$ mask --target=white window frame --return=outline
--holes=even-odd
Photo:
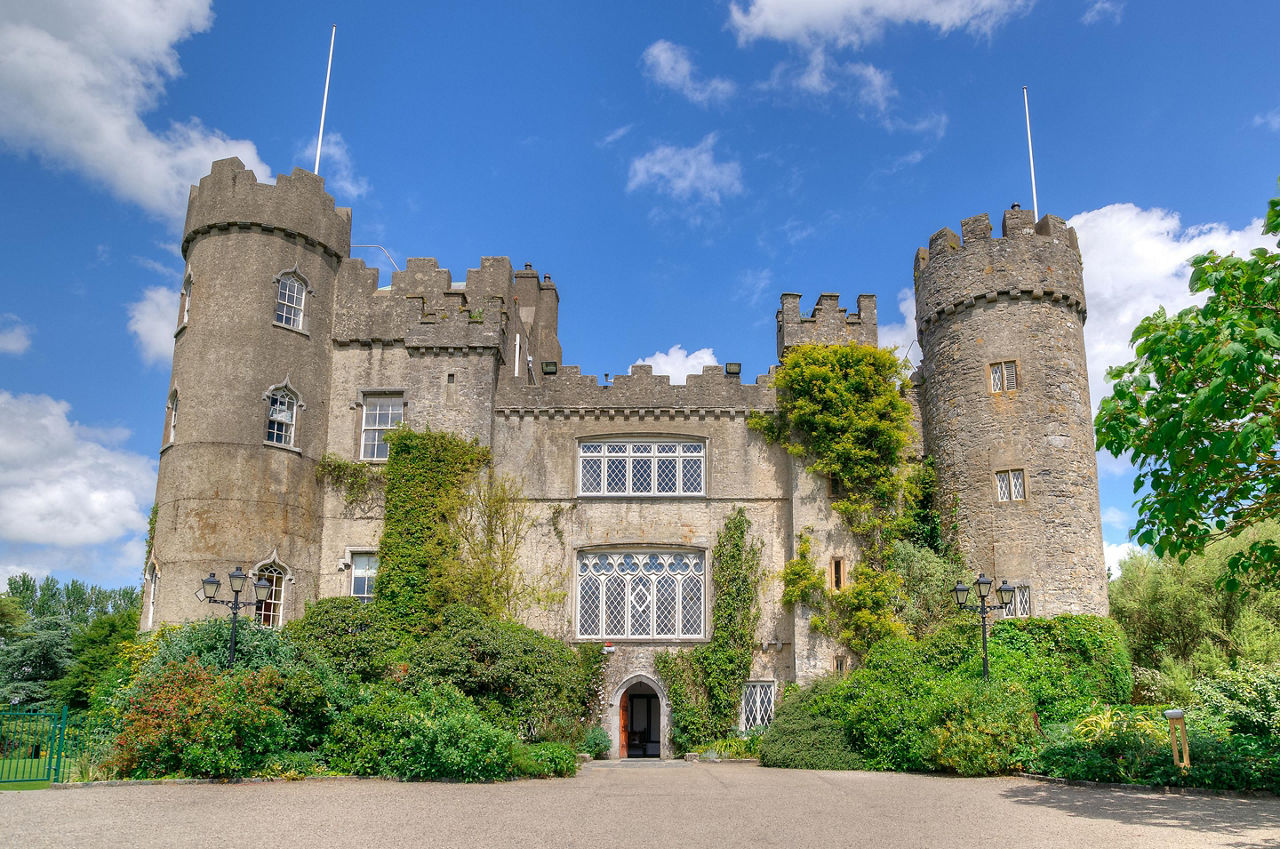
[[[581,550],[575,556],[575,633],[579,639],[672,642],[705,640],[708,628],[708,582],[707,554],[702,550],[646,549],[620,550]],[[660,592],[673,594],[669,628],[661,627],[658,600]],[[621,628],[609,609],[608,598],[613,588],[620,588],[623,607]],[[670,589],[660,590],[659,583]]]
[[[379,565],[377,549],[365,549],[363,550],[350,550],[348,554],[348,561],[350,565],[351,576],[350,591],[352,596],[360,599],[366,603],[371,602],[373,597],[373,590]],[[367,591],[363,593],[357,592],[359,580],[368,581],[362,588]],[[372,560],[372,567],[367,566]]]
[[[277,447],[292,449],[296,446],[300,413],[305,407],[300,398],[287,379],[284,383],[269,388],[262,396],[267,405],[266,412],[266,426],[264,436],[264,444]],[[283,412],[278,412],[281,400],[285,401]]]
[[[284,613],[285,583],[288,574],[287,567],[275,559],[256,566],[251,575],[253,583],[265,578],[272,584],[266,600],[256,602],[254,609],[254,620],[263,626],[278,629],[284,624]]]
[[[148,582],[149,586],[147,618],[146,630],[150,631],[153,627],[157,593],[159,581],[159,573],[158,566],[153,560],[148,567]]]
[[[188,273],[185,278],[180,293],[180,313],[178,325],[175,335],[187,326],[189,319],[189,310],[193,286],[193,277]]]
[[[365,395],[362,404],[359,456],[361,461],[370,462],[386,462],[389,449],[383,438],[386,432],[392,430],[404,421],[404,411],[405,405],[403,393],[389,392],[370,393]],[[394,406],[386,411],[387,417],[384,422],[380,417],[383,412],[376,407],[383,402],[389,402]],[[375,415],[374,423],[370,422],[370,413]],[[369,442],[369,436],[373,436],[373,441]]]
[[[1020,388],[1017,360],[990,363],[988,375],[990,390],[993,394],[999,394],[1004,392],[1015,391]]]
[[[656,498],[706,497],[707,492],[708,454],[705,440],[685,437],[644,437],[627,438],[618,437],[582,438],[578,441],[577,459],[577,489],[579,497],[594,498],[643,497]],[[670,491],[658,491],[661,464],[675,460],[675,488]],[[624,481],[621,489],[610,489],[610,468],[618,468],[612,464],[621,464]],[[687,468],[697,468],[697,484],[693,487],[688,487]],[[644,475],[636,473],[647,465],[648,489],[644,489],[637,483]],[[598,488],[590,488],[593,475],[592,468],[599,469]]]
[[[1004,614],[1006,618],[1026,618],[1033,615],[1032,590],[1030,583],[1023,581],[1013,582],[1014,592],[1013,602]]]
[[[1026,474],[1024,468],[995,471],[996,497],[997,501],[1003,503],[1025,501],[1027,496],[1026,489]]]
[[[179,394],[176,388],[170,394],[169,404],[167,405],[168,413],[167,444],[173,444],[176,440],[176,424],[178,419],[179,407]]]
[[[744,732],[749,731],[753,728],[768,726],[772,721],[776,704],[776,680],[756,680],[744,682],[740,707],[739,728]]]
[[[306,305],[307,297],[312,291],[309,281],[301,274],[296,265],[292,269],[281,272],[274,279],[276,290],[273,318],[274,325],[306,334]]]

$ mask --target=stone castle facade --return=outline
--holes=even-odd
[[[382,523],[379,503],[348,505],[342,493],[317,481],[316,466],[325,452],[376,463],[386,456],[380,433],[399,422],[457,433],[491,448],[496,470],[520,479],[534,521],[519,558],[531,579],[563,589],[564,602],[527,612],[526,623],[565,639],[611,642],[606,694],[615,754],[657,754],[669,749],[666,697],[652,662],[655,652],[706,640],[710,624],[710,551],[729,511],[745,508],[770,576],[763,584],[757,648],[743,706],[746,725],[768,716],[778,684],[809,681],[844,664],[836,645],[810,628],[807,610],[782,606],[780,572],[803,529],[812,538],[812,555],[836,584],[857,561],[858,547],[831,509],[830,483],[746,426],[748,412],[776,408],[768,375],[746,384],[733,367],[710,366],[678,386],[641,365],[605,384],[564,363],[557,333],[559,292],[549,275],[490,256],[458,282],[432,259],[412,259],[380,289],[379,272],[350,257],[351,210],[336,208],[318,176],[300,169],[264,185],[236,159],[226,159],[192,189],[182,248],[187,264],[160,460],[153,553],[146,573],[144,626],[202,618],[216,611],[195,596],[201,577],[242,568],[273,586],[257,615],[273,626],[301,615],[307,602],[323,597],[369,593]],[[906,390],[919,415],[921,448],[935,458],[941,497],[955,517],[957,541],[972,568],[1019,586],[1015,615],[1106,611],[1106,582],[1083,335],[1085,304],[1076,235],[1059,218],[1006,211],[1002,238],[993,238],[986,214],[964,221],[961,237],[944,228],[915,257],[920,366]],[[852,314],[824,293],[809,316],[801,313],[798,294],[784,294],[777,316],[778,353],[798,343],[878,343],[875,298],[861,294]]]

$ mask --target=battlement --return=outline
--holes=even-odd
[[[323,178],[297,167],[290,175],[279,175],[275,184],[259,183],[255,175],[237,157],[214,161],[210,174],[201,179],[199,185],[191,187],[182,247],[184,258],[194,240],[213,232],[250,231],[274,234],[299,241],[324,253],[334,260],[346,257],[350,249],[351,209],[336,207],[333,197],[325,191]]]
[[[1003,213],[1001,238],[993,238],[989,217],[985,213],[962,220],[960,236],[948,227],[937,231],[930,238],[928,247],[916,250],[914,269],[918,330],[923,331],[944,317],[985,302],[1025,299],[1058,301],[1079,313],[1082,321],[1086,314],[1081,261],[1076,233],[1059,217],[1046,214],[1036,223],[1030,210],[1010,209]]]
[[[553,375],[542,375],[537,386],[508,386],[501,389],[494,405],[502,415],[547,415],[649,417],[658,418],[680,415],[728,414],[744,415],[751,410],[773,410],[776,405],[776,395],[769,375],[760,375],[754,384],[743,384],[739,375],[726,373],[723,366],[705,366],[700,374],[690,374],[685,385],[672,384],[668,375],[654,375],[649,364],[632,365],[629,374],[614,376],[612,384],[601,384],[596,375],[582,375],[579,366],[564,365]]]
[[[776,314],[778,333],[777,349],[780,362],[788,348],[804,344],[843,344],[854,341],[871,346],[878,345],[878,338],[875,296],[866,294],[857,297],[857,311],[851,314],[839,305],[839,295],[834,293],[820,294],[810,316],[802,316],[799,307],[801,295],[796,293],[782,293],[781,306]]]

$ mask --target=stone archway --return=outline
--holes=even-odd
[[[611,737],[610,758],[635,757],[667,758],[671,756],[669,719],[670,711],[666,692],[659,681],[647,674],[635,674],[625,679],[615,690],[609,704],[606,727]]]

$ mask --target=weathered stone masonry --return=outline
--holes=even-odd
[[[677,386],[641,365],[605,384],[563,361],[557,333],[559,292],[549,275],[490,256],[458,282],[432,259],[412,259],[380,289],[378,271],[349,256],[351,211],[335,207],[320,178],[299,169],[267,186],[232,158],[218,162],[191,195],[183,246],[189,289],[178,330],[157,493],[157,530],[146,590],[151,624],[200,618],[215,612],[194,597],[200,577],[268,565],[283,572],[278,619],[300,616],[308,600],[352,593],[352,563],[377,547],[383,515],[377,497],[355,506],[316,482],[315,466],[325,452],[359,459],[367,408],[394,398],[410,427],[453,431],[491,447],[497,469],[520,479],[536,522],[520,554],[529,578],[564,589],[564,603],[527,613],[527,623],[568,640],[578,639],[584,616],[606,604],[580,587],[580,564],[635,553],[707,558],[726,516],[738,505],[747,510],[771,577],[764,582],[752,678],[764,682],[809,681],[832,670],[838,648],[810,629],[807,613],[782,606],[779,574],[802,529],[811,535],[816,563],[856,562],[859,548],[832,512],[827,482],[746,427],[748,412],[776,408],[768,374],[749,384],[717,365]],[[975,569],[1030,584],[1036,613],[1106,610],[1105,583],[1082,337],[1084,298],[1075,234],[1058,219],[1010,211],[1003,239],[992,239],[985,215],[964,221],[962,239],[943,229],[916,258],[916,291],[923,362],[908,392],[920,418],[924,449],[936,457],[943,500],[956,505],[960,545]],[[590,493],[582,482],[585,445],[619,450],[697,452],[691,495],[644,494]],[[821,294],[811,315],[800,314],[798,294],[784,294],[777,315],[779,355],[801,343],[877,343],[875,297],[859,295],[856,313],[841,308],[837,294]],[[622,636],[607,666],[611,733],[619,750],[618,707],[632,685],[651,688],[667,704],[652,662],[656,652],[698,639]],[[305,289],[301,321],[275,319],[282,275]],[[289,438],[267,438],[269,397],[275,391],[297,400],[296,410],[279,416]],[[1017,388],[993,393],[988,368],[1002,361],[1017,363]],[[996,473],[1024,470],[1023,498],[998,500]],[[710,578],[679,607],[709,622]],[[632,616],[656,616],[659,599],[631,596]],[[667,467],[637,454],[648,475]]]

